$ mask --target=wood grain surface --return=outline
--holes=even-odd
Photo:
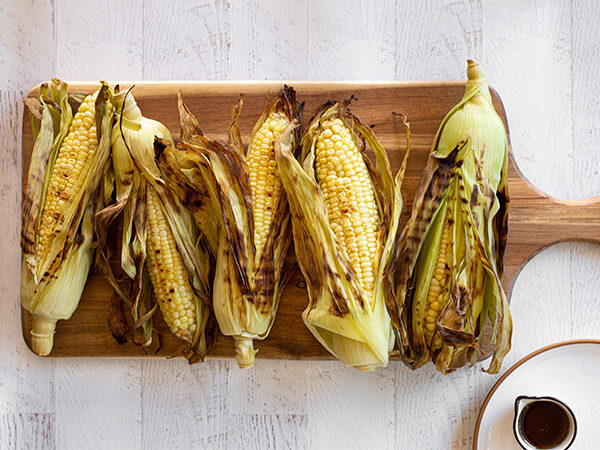
[[[430,365],[413,372],[397,361],[368,375],[347,369],[337,361],[258,360],[251,371],[240,371],[233,360],[212,360],[189,367],[184,361],[147,358],[127,359],[39,358],[30,351],[23,340],[19,294],[20,263],[19,232],[22,181],[22,102],[32,86],[56,76],[69,80],[440,80],[463,80],[467,57],[482,62],[489,83],[501,93],[509,120],[515,163],[537,190],[561,199],[580,200],[600,195],[598,145],[600,141],[599,10],[597,0],[387,0],[373,1],[295,0],[130,0],[0,0],[0,449],[161,449],[165,448],[250,449],[471,449],[476,416],[487,393],[498,378],[478,370],[486,364],[442,376]],[[514,327],[511,352],[507,355],[502,370],[538,348],[561,340],[600,337],[600,246],[583,242],[566,242],[548,247],[528,262],[515,279],[510,300]]]
[[[462,97],[465,84],[453,82],[409,83],[293,82],[300,100],[305,102],[305,123],[321,103],[329,99],[342,100],[353,95],[358,99],[350,107],[362,120],[371,125],[388,152],[393,172],[397,172],[405,150],[405,134],[403,125],[391,112],[403,112],[411,124],[413,146],[402,190],[405,206],[401,220],[402,227],[409,216],[415,191],[438,127],[445,115]],[[566,240],[600,241],[600,197],[586,202],[560,202],[534,190],[516,168],[511,157],[509,172],[509,194],[511,198],[509,214],[509,232],[505,262],[504,287],[510,292],[514,276],[533,255],[550,245]],[[142,83],[135,85],[133,92],[144,114],[165,124],[176,137],[180,132],[176,101],[177,91],[182,90],[187,105],[196,114],[205,134],[223,140],[230,120],[230,111],[240,94],[244,94],[244,107],[240,120],[242,136],[247,146],[252,127],[264,108],[266,98],[277,93],[283,82],[230,83]],[[122,357],[133,356],[156,357],[173,357],[182,343],[172,335],[157,313],[156,327],[161,337],[161,345],[145,350],[133,344],[118,345],[112,337],[107,325],[107,313],[112,288],[98,276],[91,276],[77,310],[70,320],[58,322],[52,357]],[[275,322],[268,338],[254,343],[259,350],[257,358],[276,359],[330,359],[334,357],[311,335],[300,317],[308,302],[306,287],[302,274],[290,254],[284,270],[292,275],[283,292]],[[234,355],[232,338],[219,335],[215,348],[207,355],[212,358],[230,358]],[[23,127],[23,168],[28,167],[33,144],[29,119],[25,117]],[[98,83],[70,83],[72,92],[92,92]],[[24,310],[22,316],[25,341],[30,345],[31,316]],[[508,128],[506,115],[499,96],[492,90],[495,107]],[[24,169],[23,190],[27,182]],[[133,84],[125,81],[123,89]],[[36,96],[37,88],[28,95]]]

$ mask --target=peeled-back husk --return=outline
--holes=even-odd
[[[180,93],[179,107],[182,124],[182,139],[175,149],[167,145],[160,150],[158,158],[160,168],[183,204],[189,207],[198,225],[207,236],[212,248],[216,262],[213,289],[213,308],[221,333],[233,337],[236,358],[240,367],[244,369],[253,365],[256,351],[253,346],[253,339],[263,339],[268,335],[274,320],[285,279],[283,265],[291,240],[287,200],[283,191],[275,210],[273,221],[267,234],[267,239],[259,261],[255,263],[252,196],[249,179],[249,171],[238,126],[238,119],[242,105],[242,100],[234,107],[227,146],[202,135],[196,120],[185,106]],[[285,86],[275,100],[268,104],[253,130],[252,137],[273,111],[284,112],[291,121],[299,116],[301,107],[297,107],[294,90]]]
[[[389,353],[394,342],[390,320],[385,307],[385,298],[392,294],[390,273],[402,201],[400,189],[408,155],[408,148],[401,168],[394,180],[386,153],[369,128],[348,112],[344,112],[346,103],[339,110],[337,104],[326,102],[319,110],[303,139],[301,156],[299,162],[294,158],[289,137],[297,123],[290,125],[281,136],[276,145],[276,157],[281,179],[289,200],[296,256],[297,260],[306,280],[309,297],[309,303],[302,316],[307,327],[325,348],[345,364],[361,370],[368,370],[387,365]],[[321,189],[317,183],[314,170],[316,141],[320,122],[338,117],[368,143],[376,158],[376,166],[364,155],[364,140],[362,145],[363,155],[375,191],[381,223],[378,238],[378,263],[373,296],[369,298],[357,279],[357,275],[331,229]],[[356,133],[353,138],[359,144]]]
[[[110,88],[104,85],[97,95],[95,109],[98,146],[82,170],[83,183],[81,189],[66,200],[60,215],[55,221],[59,224],[48,249],[44,252],[41,260],[37,260],[36,249],[43,208],[54,162],[73,119],[66,83],[54,79],[51,83],[41,85],[38,100],[28,100],[35,136],[35,142],[28,174],[27,190],[24,198],[21,233],[21,244],[23,252],[21,290],[22,306],[32,314],[32,350],[41,355],[49,354],[53,345],[53,337],[57,320],[69,319],[77,307],[85,286],[92,261],[95,246],[94,235],[94,213],[103,207],[106,198],[104,179],[109,176],[110,137],[112,117],[107,105]]]
[[[488,86],[478,65],[469,60],[468,79],[464,98],[448,114],[440,126],[417,190],[410,220],[403,231],[399,246],[396,276],[396,302],[388,302],[388,309],[398,333],[403,359],[411,368],[418,368],[431,359],[442,373],[447,373],[466,364],[474,364],[482,355],[481,346],[489,339],[495,350],[487,372],[496,373],[510,347],[512,325],[507,299],[501,284],[504,248],[506,244],[508,203],[507,178],[508,143],[503,124],[493,107]],[[449,299],[436,324],[435,333],[443,342],[441,349],[434,348],[426,341],[423,326],[424,318],[413,312],[425,307],[429,286],[433,273],[447,211],[451,211],[452,232],[451,253],[447,264],[450,268]]]

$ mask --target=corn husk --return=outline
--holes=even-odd
[[[35,141],[28,173],[27,189],[23,204],[21,235],[22,259],[21,296],[22,306],[32,314],[32,350],[41,355],[49,354],[53,345],[53,337],[57,320],[68,320],[77,307],[86,283],[94,252],[94,215],[107,201],[103,180],[108,176],[112,114],[108,109],[107,98],[110,89],[105,85],[98,93],[95,105],[95,112],[98,141],[97,150],[89,158],[81,174],[84,179],[81,189],[65,201],[60,216],[56,218],[56,228],[48,250],[43,252],[41,260],[37,257],[36,250],[44,204],[54,163],[73,119],[73,114],[70,102],[77,103],[81,96],[68,96],[66,83],[54,78],[50,83],[41,85],[38,98],[26,100],[31,116]]]
[[[171,135],[163,124],[143,116],[131,93],[120,92],[112,98],[119,116],[113,130],[112,147],[112,165],[115,179],[114,192],[116,201],[98,214],[98,231],[101,240],[96,268],[112,285],[117,295],[127,306],[134,321],[134,330],[141,330],[141,340],[134,335],[133,342],[148,347],[152,342],[153,326],[152,317],[159,305],[154,302],[147,266],[147,208],[146,199],[149,188],[156,192],[174,238],[195,295],[196,329],[191,338],[186,338],[180,350],[190,363],[204,359],[207,346],[205,330],[209,314],[209,298],[210,286],[208,281],[210,266],[209,254],[199,236],[199,232],[190,214],[180,203],[164,181],[154,159],[154,142],[156,138],[172,143]],[[119,250],[121,275],[117,275],[110,263],[114,249],[106,242],[107,230],[116,219],[121,220],[122,228]],[[110,315],[113,335],[122,343],[126,338],[123,334],[133,330],[124,329],[118,305],[114,300]]]
[[[478,64],[468,61],[468,80],[464,97],[445,117],[436,135],[426,168],[419,183],[410,220],[403,232],[399,246],[398,267],[395,278],[397,303],[389,301],[390,314],[399,332],[401,349],[405,363],[416,369],[431,360],[441,372],[447,373],[466,364],[474,364],[482,355],[482,346],[489,344],[495,349],[487,371],[494,374],[498,371],[505,355],[509,351],[512,326],[507,300],[501,284],[503,268],[502,263],[507,233],[507,212],[508,208],[507,173],[508,147],[506,134],[502,121],[494,109],[487,83]],[[446,263],[449,273],[449,284],[441,291],[447,300],[436,323],[433,337],[427,341],[424,330],[425,320],[423,315],[430,283],[433,275],[444,223],[451,224],[450,255]]]
[[[242,106],[242,99],[233,109],[233,117],[229,130],[228,145],[223,145],[202,135],[196,120],[185,106],[180,95],[179,107],[182,123],[182,140],[175,149],[167,145],[159,156],[159,164],[182,202],[190,208],[199,226],[212,244],[216,265],[214,274],[213,295],[213,308],[220,330],[224,335],[233,337],[236,358],[240,368],[252,367],[257,351],[252,344],[255,339],[263,339],[268,335],[275,317],[285,280],[282,275],[283,265],[291,240],[288,209],[286,197],[282,194],[275,208],[274,218],[267,235],[267,240],[259,260],[255,262],[253,199],[249,179],[249,171],[238,126],[238,119]],[[271,112],[284,112],[290,121],[299,116],[300,110],[296,105],[294,90],[286,86],[267,107],[253,129],[252,138]],[[292,146],[295,141],[291,135]]]
[[[298,162],[293,156],[293,147],[289,138],[292,126],[282,136],[276,149],[276,156],[282,182],[288,197],[291,211],[295,249],[297,260],[306,280],[309,297],[309,303],[302,316],[305,324],[324,347],[346,365],[362,370],[371,370],[379,366],[386,366],[394,341],[390,320],[385,307],[385,298],[392,294],[390,272],[402,203],[400,185],[404,174],[408,152],[395,179],[392,175],[386,152],[369,127],[360,122],[357,117],[346,111],[347,103],[340,107],[332,102],[322,105],[303,138],[301,155]],[[381,219],[378,240],[376,277],[374,294],[370,297],[360,284],[355,271],[345,252],[341,251],[339,243],[329,224],[322,191],[317,182],[315,171],[315,147],[318,137],[320,122],[340,117],[354,132],[354,139],[361,149],[375,190],[379,215]],[[365,140],[375,156],[376,164],[372,164],[365,154]]]

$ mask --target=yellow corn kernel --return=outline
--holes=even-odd
[[[433,278],[431,280],[427,298],[427,303],[425,319],[425,334],[426,342],[430,342],[433,335],[436,329],[435,325],[443,308],[445,306],[448,296],[446,291],[449,284],[449,267],[447,263],[450,246],[450,235],[451,225],[447,219],[444,224],[444,228],[442,232],[442,236],[437,256]],[[436,335],[430,349],[434,350],[440,347],[442,343],[439,335]]]
[[[325,203],[331,228],[341,244],[342,248],[356,272],[361,285],[371,298],[374,288],[377,254],[377,236],[380,220],[373,188],[366,165],[347,125],[340,118],[322,123],[322,132],[318,136],[315,153],[317,178],[325,199]]]
[[[147,186],[147,211],[148,225],[147,252],[148,256],[147,265],[154,291],[166,324],[170,329],[172,333],[185,340],[191,340],[196,330],[196,298],[189,282],[188,275],[176,245],[174,237],[160,204],[158,196],[153,187]]]
[[[63,224],[58,222],[65,219],[62,213],[68,200],[80,190],[84,181],[81,174],[89,158],[96,150],[98,145],[95,122],[95,107],[97,92],[86,97],[75,114],[68,133],[57,153],[57,157],[52,169],[51,177],[44,203],[36,250],[36,258],[39,262],[46,252],[58,226]]]
[[[284,113],[272,112],[257,132],[249,146],[246,158],[249,168],[249,176],[253,202],[254,225],[255,263],[258,265],[264,248],[275,210],[281,194],[281,182],[275,172],[276,166],[274,148],[274,141],[290,122]]]

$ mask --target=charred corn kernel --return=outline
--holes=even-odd
[[[38,241],[36,249],[36,260],[41,261],[47,251],[56,229],[65,219],[64,214],[64,206],[67,201],[80,190],[85,180],[82,174],[83,169],[91,156],[97,148],[96,127],[94,123],[96,92],[86,97],[75,114],[68,133],[59,150],[51,173],[50,184],[47,191],[40,224]]]
[[[360,283],[366,292],[370,294],[373,292],[376,266],[377,248],[377,235],[380,222],[373,186],[364,160],[356,144],[352,139],[350,130],[340,118],[322,123],[322,130],[318,137],[315,153],[317,180],[323,192],[330,225],[358,276]]]
[[[185,340],[191,340],[193,332],[196,328],[195,318],[196,310],[194,294],[187,277],[187,273],[176,245],[175,240],[159,202],[157,194],[151,186],[147,188],[148,248],[148,259],[147,266],[155,294],[165,321],[172,333]]]
[[[445,298],[447,298],[447,293],[442,294],[442,289],[446,289],[449,284],[449,274],[448,258],[450,247],[449,243],[451,227],[449,220],[445,220],[444,226],[436,261],[436,269],[433,277],[431,281],[427,298],[427,303],[426,312],[427,316],[426,333],[425,331],[426,342],[431,342],[435,329],[435,324],[441,312],[441,310],[445,305]],[[439,348],[442,343],[440,338],[437,334],[431,345],[432,350]],[[450,217],[449,212],[446,217]]]
[[[281,195],[281,182],[275,172],[276,167],[274,149],[274,142],[289,123],[289,118],[282,112],[272,112],[260,127],[249,146],[246,158],[249,169],[249,178],[253,201],[255,256],[255,265],[259,264],[271,225],[273,221],[273,217]]]

